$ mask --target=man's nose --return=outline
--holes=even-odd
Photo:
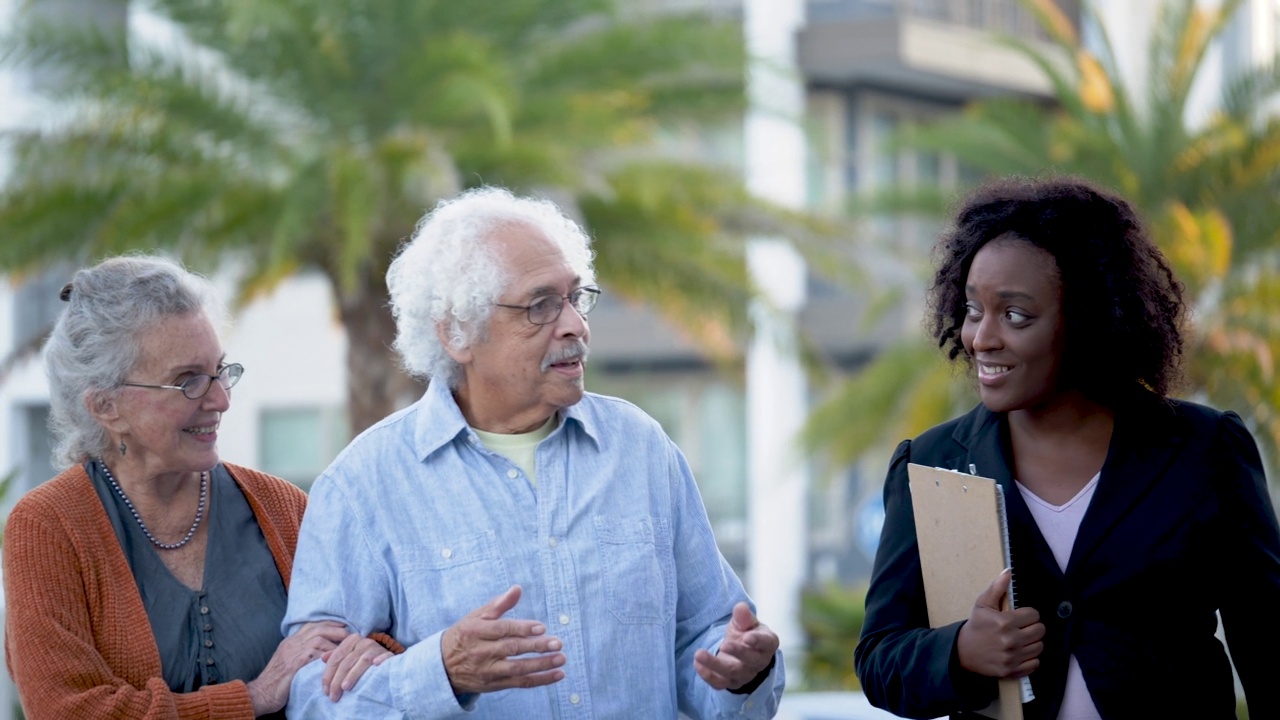
[[[580,337],[584,335],[587,329],[587,322],[585,318],[566,297],[560,314],[555,323],[555,332],[557,337]]]

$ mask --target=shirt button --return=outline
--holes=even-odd
[[[207,623],[203,626],[204,631],[208,632],[212,631],[213,627],[211,624]]]
[[[581,699],[578,693],[572,693],[569,698],[570,702],[575,705],[580,704]]]
[[[554,548],[558,546],[558,541],[556,537],[551,537],[547,540],[550,547]]]
[[[1057,608],[1057,613],[1060,618],[1066,619],[1073,613],[1073,604],[1069,601],[1062,601]]]
[[[478,439],[476,436],[472,435],[468,438],[470,443],[474,444],[478,443]]]
[[[202,606],[200,609],[200,614],[205,615],[209,614],[210,610],[208,606]]]
[[[215,661],[212,657],[210,657],[205,659],[205,664],[210,666],[213,665]]]
[[[206,639],[204,642],[204,646],[207,648],[211,648],[214,646],[214,642],[210,639]]]
[[[563,614],[559,617],[559,621],[561,625],[568,625],[570,622],[570,618],[567,614]]]
[[[452,552],[451,548],[446,548],[441,549],[441,555],[444,559],[448,559],[452,557]]]
[[[507,471],[507,476],[513,479],[517,478],[519,474],[516,469],[512,468]]]

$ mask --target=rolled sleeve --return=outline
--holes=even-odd
[[[785,685],[785,671],[781,650],[774,655],[774,665],[766,678],[757,688],[747,695],[740,695],[721,690],[716,693],[721,710],[720,716],[726,718],[743,718],[765,720],[774,717]]]
[[[475,709],[479,695],[472,694],[455,696],[444,666],[441,648],[442,631],[417,644],[403,655],[400,662],[392,664],[389,670],[389,680],[390,692],[394,705],[405,713],[405,717],[411,720],[433,720],[456,717],[464,717]]]

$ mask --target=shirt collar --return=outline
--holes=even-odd
[[[600,421],[596,413],[597,405],[593,400],[594,396],[590,393],[586,393],[581,401],[561,411],[565,420],[560,431],[567,432],[566,427],[572,422],[581,428],[584,436],[592,441],[598,449],[600,445]]]
[[[416,405],[417,419],[415,433],[415,448],[419,458],[424,459],[460,435],[467,438],[473,436],[447,384],[432,380],[428,385],[426,392]]]
[[[416,404],[417,418],[415,436],[415,446],[418,457],[425,459],[433,453],[460,436],[469,441],[475,437],[474,431],[469,427],[447,383],[431,381],[423,396]],[[572,423],[580,427],[586,437],[599,446],[599,421],[592,405],[588,401],[589,395],[585,395],[582,401],[561,411],[564,421],[552,434],[567,432],[566,427]]]

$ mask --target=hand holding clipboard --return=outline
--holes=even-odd
[[[908,472],[930,626],[939,627],[968,619],[977,625],[961,629],[985,637],[1011,631],[1026,639],[1026,628],[1007,626],[1019,617],[1007,611],[1017,604],[1013,577],[1004,573],[1011,564],[1002,489],[993,479],[909,463]],[[1022,704],[1034,698],[1028,678],[1000,680],[1000,698],[980,714],[1003,720],[1022,720]],[[1026,659],[1018,657],[1012,667],[1001,662],[974,670],[997,678],[1013,674]]]

